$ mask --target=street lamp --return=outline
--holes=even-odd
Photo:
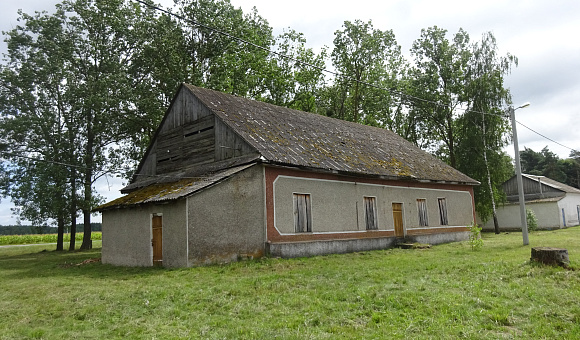
[[[515,110],[527,107],[531,104],[528,102],[514,109],[511,105],[509,108],[510,118],[511,119],[514,145],[515,157],[516,173],[518,189],[519,199],[520,213],[522,229],[523,241],[523,245],[527,245],[529,244],[525,205],[523,185],[522,175],[521,170],[519,150],[517,133],[515,115]]]

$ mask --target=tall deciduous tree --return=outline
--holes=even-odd
[[[154,18],[151,11],[144,12],[139,5],[119,0],[77,0],[62,2],[54,15],[38,14],[34,17],[21,13],[21,20],[24,24],[9,32],[7,40],[9,47],[7,63],[1,69],[0,90],[2,94],[2,139],[19,158],[13,159],[10,165],[14,174],[21,174],[7,192],[21,209],[21,215],[28,219],[33,218],[29,210],[40,216],[56,219],[59,225],[75,219],[79,207],[84,216],[84,234],[82,248],[91,248],[90,230],[91,210],[99,200],[93,189],[94,180],[125,163],[125,159],[119,151],[130,138],[143,130],[136,116],[141,105],[135,98],[153,100],[148,96],[138,97],[135,92],[139,83],[132,72],[144,46],[148,46],[147,21]],[[33,166],[22,162],[23,156],[42,160]],[[39,203],[42,198],[53,202],[45,207]],[[77,188],[81,189],[82,194],[77,201]],[[68,164],[64,170],[56,167]],[[147,114],[141,119],[152,119]],[[49,208],[58,209],[58,215]]]
[[[71,160],[75,152],[75,142],[66,138],[67,122],[73,119],[75,114],[70,105],[70,98],[66,89],[66,84],[71,75],[68,68],[73,46],[68,38],[64,28],[66,13],[61,7],[54,15],[50,15],[38,13],[32,16],[19,12],[23,25],[9,32],[6,40],[8,44],[8,63],[0,66],[0,135],[4,144],[8,147],[2,158],[9,159],[4,178],[4,195],[10,195],[16,206],[15,210],[20,217],[37,224],[44,224],[50,219],[56,221],[58,228],[57,250],[63,250],[63,235],[66,223],[76,218],[77,209],[69,208],[68,201],[77,193],[70,191],[70,186],[75,184],[68,179],[67,174],[75,169],[63,165]]]
[[[345,21],[342,29],[335,32],[334,45],[331,55],[333,65],[337,72],[344,76],[334,79],[334,85],[327,89],[326,100],[326,114],[333,117],[376,126],[389,127],[393,125],[393,109],[396,105],[391,93],[380,88],[395,89],[401,74],[404,60],[392,30],[382,31],[373,27],[372,22],[364,22],[357,20],[353,22]],[[364,85],[362,82],[375,85],[376,87]]]
[[[508,143],[508,134],[510,130],[510,123],[503,109],[511,103],[511,96],[508,89],[504,88],[504,77],[510,72],[512,65],[517,65],[517,58],[509,54],[505,56],[499,56],[496,41],[493,35],[489,32],[484,34],[481,41],[473,43],[470,48],[470,58],[468,64],[463,98],[466,103],[467,110],[458,120],[459,130],[457,146],[458,161],[457,168],[467,174],[481,181],[482,185],[475,188],[476,208],[481,219],[485,221],[490,215],[493,217],[496,234],[499,234],[499,225],[496,213],[496,201],[504,201],[501,184],[511,176],[512,172],[511,162],[502,150]]]
[[[265,19],[260,16],[255,8],[248,14],[244,14],[240,8],[235,8],[226,0],[178,0],[180,15],[186,19],[181,25],[185,38],[186,49],[182,51],[187,57],[187,66],[188,76],[185,80],[195,85],[209,88],[236,95],[253,98],[260,98],[262,89],[261,82],[264,71],[267,67],[268,52],[262,49],[254,47],[233,37],[240,38],[247,42],[267,48],[271,47],[274,42],[271,28]],[[216,30],[230,34],[224,35]]]
[[[510,92],[504,87],[504,77],[510,72],[512,65],[517,64],[517,59],[511,55],[499,56],[495,39],[491,33],[484,34],[480,42],[470,43],[469,35],[462,28],[454,35],[452,40],[447,39],[447,31],[437,27],[432,27],[422,31],[421,36],[413,45],[412,54],[415,58],[415,64],[411,72],[411,86],[413,95],[424,100],[418,101],[411,107],[411,114],[421,120],[424,128],[422,137],[430,143],[432,150],[442,159],[483,184],[475,189],[476,211],[485,222],[494,212],[495,202],[502,199],[500,184],[512,174],[509,159],[501,150],[507,142],[507,135],[510,130],[503,108],[511,102]]]
[[[439,157],[446,161],[453,167],[457,166],[456,146],[458,137],[456,124],[457,112],[465,102],[463,92],[466,85],[467,70],[470,57],[468,33],[461,29],[454,36],[452,41],[448,40],[446,30],[435,26],[421,31],[421,37],[413,43],[411,53],[414,58],[414,66],[411,71],[412,84],[411,91],[412,95],[425,101],[415,101],[411,108],[412,115],[423,121],[423,138],[430,141],[431,146]]]
[[[83,194],[81,205],[84,217],[84,235],[81,249],[91,248],[91,211],[100,198],[94,193],[93,184],[98,178],[118,168],[124,161],[117,149],[129,137],[142,127],[134,125],[136,80],[130,72],[132,66],[149,38],[144,32],[143,22],[153,15],[142,10],[140,5],[122,0],[97,1],[93,0],[63,1],[64,10],[76,14],[68,17],[67,26],[69,36],[74,37],[74,53],[72,61],[72,67],[76,75],[73,83],[67,84],[76,99],[74,107],[81,117],[80,121],[81,147]]]
[[[580,163],[578,159],[579,152],[575,151],[571,151],[569,159],[561,159],[546,146],[540,152],[536,152],[529,148],[524,148],[524,150],[520,152],[520,158],[522,166],[522,171],[528,174],[540,176],[545,176],[551,179],[576,187],[578,187],[578,183],[580,176]]]
[[[563,161],[563,165],[564,171],[567,176],[567,184],[580,189],[580,152],[575,150],[570,152],[569,158]]]
[[[277,37],[274,47],[277,55],[271,54],[268,59],[268,65],[263,75],[263,100],[279,106],[283,106],[308,112],[317,112],[316,96],[324,85],[324,77],[323,70],[326,55],[326,51],[322,50],[320,54],[316,54],[311,48],[306,48],[306,41],[304,35],[293,30],[289,30]]]

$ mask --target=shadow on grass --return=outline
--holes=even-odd
[[[43,250],[24,254],[14,255],[4,257],[2,252],[0,252],[0,275],[6,279],[17,279],[30,278],[53,277],[59,276],[64,277],[75,277],[82,276],[92,278],[104,278],[127,279],[135,277],[162,275],[167,269],[156,267],[119,267],[100,263],[101,253],[101,248],[95,248],[90,250],[61,251],[51,250]]]
[[[109,278],[121,280],[130,279],[138,277],[161,276],[174,269],[154,267],[120,267],[94,262],[83,264],[83,262],[92,259],[101,259],[101,247],[86,251],[66,251],[42,250],[47,246],[31,246],[28,250],[0,249],[0,277],[8,280],[13,279],[51,277],[66,277]],[[576,257],[580,252],[580,246],[577,242],[580,226],[554,231],[538,231],[530,234],[530,245],[523,247],[521,237],[516,233],[502,233],[498,235],[491,233],[483,233],[484,245],[480,251],[471,251],[466,242],[437,246],[438,251],[428,250],[429,255],[422,251],[416,251],[400,270],[413,270],[421,267],[421,262],[417,258],[425,255],[438,257],[442,261],[455,261],[462,259],[459,263],[472,258],[485,257],[489,261],[499,261],[520,264],[529,262],[531,247],[540,246],[548,246],[568,248],[572,267],[578,269],[578,261]],[[406,251],[394,250],[385,251],[369,252],[369,259],[382,255],[397,255]],[[330,260],[340,262],[344,256],[361,257],[366,253],[345,255],[332,255],[324,259],[326,267]],[[398,266],[396,262],[404,258],[396,257],[384,257],[379,263],[383,266]],[[300,264],[302,260],[296,259],[294,261],[284,262],[285,266],[294,267]],[[229,268],[233,270],[243,264],[232,264]],[[311,264],[321,260],[303,260]]]

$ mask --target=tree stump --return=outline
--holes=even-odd
[[[569,263],[569,258],[567,249],[547,247],[533,247],[531,251],[531,261],[536,261],[545,264],[552,265],[556,265],[564,267],[567,267]]]

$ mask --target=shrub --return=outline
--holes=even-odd
[[[483,247],[483,241],[481,238],[481,232],[482,228],[481,228],[474,222],[473,221],[469,227],[470,229],[469,243],[472,249],[473,250],[477,250]]]
[[[529,232],[530,231],[536,231],[538,228],[538,221],[534,211],[528,208],[526,208],[526,219]]]

